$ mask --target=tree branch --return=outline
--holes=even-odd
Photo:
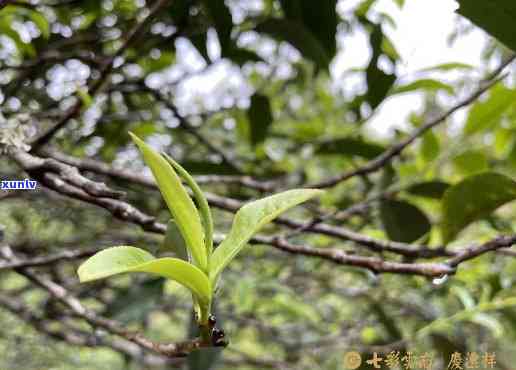
[[[58,321],[65,328],[56,329],[53,322],[47,316],[37,315],[27,306],[18,299],[11,296],[0,295],[0,306],[13,314],[36,330],[52,339],[64,342],[76,346],[93,348],[101,346],[110,348],[115,351],[135,359],[139,362],[152,366],[160,366],[177,362],[177,359],[172,359],[157,355],[146,354],[140,346],[124,339],[112,338],[107,338],[100,336],[96,336],[73,328],[68,325],[64,325],[62,320]]]
[[[419,246],[389,241],[378,240],[346,229],[320,223],[313,225],[308,225],[304,222],[285,218],[278,218],[275,222],[295,230],[304,227],[309,231],[356,242],[376,252],[392,252],[406,257],[417,258],[422,257],[429,258],[441,256],[454,256],[458,259],[444,264],[422,263],[403,263],[386,261],[382,259],[345,254],[341,249],[319,249],[307,246],[295,246],[280,238],[262,236],[258,235],[251,239],[251,243],[268,244],[278,249],[293,253],[323,258],[344,265],[367,268],[375,272],[381,272],[419,275],[428,276],[439,276],[452,273],[461,262],[490,251],[510,246],[515,242],[511,239],[507,240],[501,239],[486,246],[474,247],[469,249],[467,253],[463,251],[449,251],[443,248],[432,249],[426,246]],[[85,181],[72,178],[72,184],[63,181],[58,174],[38,171],[39,167],[33,163],[43,163],[45,161],[26,153],[18,154],[22,150],[10,147],[7,152],[25,169],[37,175],[44,185],[61,194],[93,204],[97,205],[108,210],[117,218],[140,225],[145,230],[164,234],[166,229],[165,225],[156,221],[154,217],[147,215],[131,205],[121,200],[94,196],[88,193],[79,186]],[[234,212],[241,207],[242,203],[233,199],[220,197],[213,195],[207,195],[210,202],[216,201],[219,206]],[[138,182],[152,188],[156,187],[153,181],[142,177]],[[83,177],[76,171],[73,177]],[[62,162],[61,166],[70,167]]]
[[[52,264],[63,261],[68,261],[88,257],[94,254],[103,248],[90,248],[92,249],[80,250],[69,250],[62,252],[45,256],[29,258],[25,259],[18,259],[15,261],[8,261],[0,262],[0,270],[23,268],[31,267],[44,266]]]
[[[281,217],[275,220],[275,222],[295,230],[302,228],[306,231],[336,238],[347,241],[352,241],[360,245],[362,245],[375,252],[390,252],[409,257],[426,258],[430,258],[449,255],[447,251],[442,247],[432,248],[422,245],[409,244],[380,240],[360,234],[346,228],[333,226],[321,222],[308,225],[302,222]],[[53,158],[61,160],[62,159],[71,164],[76,165],[82,170],[86,170],[107,176],[116,179],[120,179],[144,186],[156,190],[158,189],[153,179],[121,169],[115,169],[106,164],[92,160],[85,161],[51,151],[45,151],[46,154],[50,154]],[[219,208],[234,213],[245,203],[236,200],[209,193],[205,193],[209,204]],[[144,230],[161,232],[161,226],[157,225],[149,226]],[[71,196],[76,198],[100,205],[98,200],[94,199],[87,200],[76,196],[70,191]],[[101,205],[112,212],[117,206],[110,202],[109,208],[105,205]],[[50,188],[63,193],[67,189],[56,190],[56,186]],[[250,180],[253,185],[259,186],[254,180]],[[23,163],[20,164],[24,167]]]
[[[43,148],[38,151],[38,154],[51,158],[75,167],[82,171],[87,171],[112,177],[116,177],[122,179],[135,183],[147,186],[151,182],[143,179],[140,173],[135,174],[121,169],[117,169],[105,163],[89,158],[78,158],[64,154],[54,149],[47,148]],[[194,176],[197,183],[202,184],[214,183],[219,184],[237,184],[262,192],[267,192],[273,190],[274,186],[273,182],[256,180],[250,176],[205,175]]]
[[[92,83],[88,89],[88,93],[93,96],[99,91],[104,83],[106,78],[114,68],[114,62],[116,58],[124,53],[129,47],[140,35],[147,24],[167,5],[170,0],[156,0],[156,1],[151,8],[147,17],[138,22],[134,26],[125,37],[124,41],[119,49],[110,57],[107,60],[101,68],[99,78]],[[56,124],[47,131],[34,139],[31,143],[33,152],[50,141],[55,134],[65,126],[72,119],[78,116],[83,106],[83,101],[79,98],[76,103],[71,107],[70,107]]]
[[[331,187],[356,176],[360,176],[376,172],[392,161],[396,157],[406,148],[430,129],[442,123],[454,113],[460,109],[470,104],[480,97],[485,92],[506,76],[496,78],[503,70],[507,66],[516,59],[516,55],[513,55],[501,63],[502,64],[485,79],[480,82],[480,86],[467,97],[456,104],[435,119],[429,121],[418,128],[408,137],[391,147],[375,158],[358,168],[335,176],[313,184],[308,185],[305,187],[314,188],[326,188]]]
[[[64,287],[44,277],[40,274],[37,274],[26,268],[16,268],[15,271],[19,273],[35,284],[49,293],[53,298],[62,303],[71,310],[74,314],[83,319],[93,326],[103,328],[109,332],[136,344],[145,349],[167,357],[183,357],[192,351],[206,345],[202,340],[198,338],[183,342],[177,343],[156,343],[146,338],[139,333],[130,332],[122,328],[121,324],[115,321],[98,315],[93,311],[83,306],[81,302],[67,291]],[[15,263],[19,261],[8,245],[0,249],[0,254],[9,261]]]

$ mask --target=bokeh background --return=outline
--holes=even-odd
[[[159,0],[9,0],[0,2],[0,180],[34,178],[40,182],[36,191],[0,191],[0,222],[2,229],[0,264],[0,370],[203,369],[345,369],[344,353],[357,350],[365,359],[374,353],[432,354],[433,368],[446,369],[453,353],[477,352],[482,359],[483,353],[496,353],[496,369],[511,369],[516,360],[516,252],[499,238],[514,238],[516,147],[516,92],[513,53],[516,43],[506,17],[516,16],[511,0],[496,2],[502,14],[479,8],[477,12],[493,16],[486,26],[474,16],[458,15],[455,1],[377,0],[243,0]],[[128,132],[175,158],[197,179],[212,205],[218,239],[229,230],[234,212],[244,202],[290,188],[313,185],[327,189],[323,197],[288,212],[285,221],[270,226],[230,265],[217,292],[216,313],[230,343],[225,350],[194,353],[187,359],[170,359],[142,349],[78,316],[37,279],[56,283],[90,310],[156,341],[177,342],[194,336],[189,292],[175,283],[146,275],[121,276],[92,284],[78,284],[76,268],[83,258],[104,247],[131,244],[157,253],[164,235],[94,197],[71,191],[63,183],[74,187],[61,169],[37,159],[48,159],[77,168],[84,177],[126,193],[122,201],[166,224],[170,216]],[[420,264],[448,264],[454,255],[492,240],[496,243],[458,265],[452,274],[421,273]],[[359,171],[411,136],[415,140],[365,172]],[[9,251],[26,264],[27,270],[16,268]],[[340,174],[351,174],[348,178],[327,182]],[[384,261],[402,267],[389,269]],[[422,368],[415,359],[410,368]],[[470,180],[468,189],[457,187]]]

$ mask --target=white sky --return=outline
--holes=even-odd
[[[469,34],[460,38],[451,48],[447,44],[447,39],[454,30],[459,16],[455,12],[458,6],[454,0],[406,0],[404,7],[400,10],[393,0],[380,0],[375,4],[374,9],[388,14],[396,21],[396,29],[392,29],[387,23],[383,25],[384,30],[392,39],[404,62],[402,72],[407,73],[414,72],[423,68],[446,62],[455,61],[476,65],[480,65],[480,53],[485,41],[484,33],[480,30],[475,30]],[[337,75],[343,70],[357,66],[355,61],[364,62],[363,54],[368,47],[363,38],[356,37],[351,40],[353,44],[334,60],[333,72]],[[346,0],[341,3],[346,5],[345,9],[354,7],[360,0]]]
[[[455,11],[459,5],[453,0],[407,0],[402,10],[391,0],[379,0],[374,9],[388,14],[396,21],[396,29],[384,24],[384,31],[389,35],[402,59],[398,67],[398,74],[402,80],[411,80],[418,76],[417,72],[424,68],[450,62],[459,62],[469,64],[475,67],[481,67],[481,53],[487,39],[485,33],[481,30],[476,28],[467,34],[459,37],[451,48],[448,44],[448,39],[455,29],[459,15]],[[367,127],[381,136],[388,134],[395,127],[403,127],[410,112],[420,107],[422,103],[422,94],[417,93],[393,96],[382,103],[373,117],[367,122]],[[342,40],[343,50],[334,60],[332,66],[332,74],[337,83],[341,75],[351,68],[365,65],[369,58],[368,39],[363,35],[357,35]],[[454,73],[431,75],[446,80],[454,77]],[[361,1],[355,0],[347,0],[342,3],[352,8]]]
[[[451,48],[448,44],[448,39],[455,29],[459,16],[454,12],[458,5],[454,0],[407,0],[402,10],[391,0],[378,0],[374,7],[375,11],[388,13],[395,20],[396,28],[384,24],[384,32],[389,35],[402,59],[397,68],[399,78],[398,83],[429,76],[416,73],[422,69],[446,62],[462,62],[478,68],[482,65],[480,55],[487,39],[485,33],[481,29],[476,29],[458,38]],[[194,113],[196,109],[194,102],[203,102],[204,108],[216,110],[219,106],[231,106],[235,104],[245,107],[252,90],[239,68],[226,61],[220,61],[206,71],[197,73],[204,68],[205,63],[189,43],[179,40],[176,45],[178,53],[177,64],[174,71],[148,79],[155,88],[168,79],[174,80],[179,79],[189,72],[196,74],[192,78],[188,78],[177,87],[176,102],[184,113]],[[369,42],[365,32],[356,32],[351,35],[339,34],[338,41],[341,49],[333,61],[330,69],[334,88],[350,93],[364,89],[363,75],[348,73],[350,69],[367,66],[370,56]],[[422,93],[412,93],[394,96],[384,101],[367,124],[368,129],[380,136],[388,135],[393,128],[405,126],[407,116],[422,106]],[[344,0],[339,3],[338,9],[341,14],[345,14],[346,10],[353,9],[362,0]],[[220,56],[220,51],[212,33],[209,45],[210,56]],[[452,81],[460,75],[455,72],[430,75],[445,81]],[[256,41],[252,34],[246,35],[247,43],[256,46]],[[440,94],[439,97],[452,104],[456,98]],[[261,42],[258,48],[273,49],[267,42]],[[459,112],[456,118],[463,116],[464,112]]]

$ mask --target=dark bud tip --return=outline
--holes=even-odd
[[[212,344],[215,346],[221,347],[225,347],[227,344],[227,343],[224,338],[225,336],[225,334],[223,330],[222,329],[214,328],[212,332]]]
[[[208,319],[208,321],[209,325],[213,327],[216,323],[216,317],[214,315],[210,315]]]
[[[214,328],[212,334],[213,336],[217,338],[221,338],[225,336],[225,334],[223,330],[222,329]]]

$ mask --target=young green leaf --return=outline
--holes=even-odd
[[[246,204],[236,214],[230,232],[219,246],[214,252],[211,260],[210,277],[212,281],[216,281],[217,277],[221,272],[246,244],[252,236],[257,232],[266,224],[270,222],[285,211],[316,196],[320,195],[323,191],[314,189],[296,189],[277,194]]]
[[[142,153],[145,161],[150,168],[155,178],[162,195],[190,251],[194,261],[202,270],[206,271],[207,267],[207,254],[203,239],[203,230],[197,209],[182,184],[180,179],[170,164],[160,155],[144,142],[132,133],[130,133],[131,137]]]
[[[180,165],[169,156],[163,152],[163,155],[165,158],[174,168],[179,174],[187,183],[192,190],[200,210],[202,221],[204,226],[205,234],[205,243],[208,259],[211,255],[213,248],[213,222],[209,205],[202,191],[191,175]]]
[[[188,248],[187,250],[186,244],[183,238],[177,225],[173,220],[169,220],[164,240],[160,247],[159,251],[171,251],[175,253],[177,257],[185,261],[189,261]]]
[[[211,299],[211,284],[207,276],[195,266],[177,258],[164,258],[156,259],[149,253],[141,249],[129,246],[121,246],[109,248],[97,253],[84,262],[79,268],[77,272],[81,282],[87,282],[100,279],[122,273],[131,272],[145,272],[154,274],[174,280],[186,287],[204,304],[208,304]]]
[[[81,282],[86,282],[100,279],[120,273],[125,272],[129,269],[135,266],[154,260],[156,258],[146,251],[138,248],[127,246],[120,246],[106,249],[99,252],[85,261],[79,268],[77,272]]]

